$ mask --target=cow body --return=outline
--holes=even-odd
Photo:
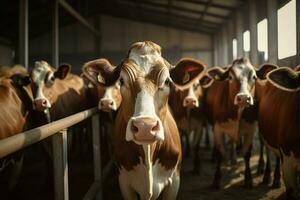
[[[111,71],[109,64],[100,59],[87,63],[90,67],[90,75],[98,77],[98,82],[105,86],[110,86],[119,80],[121,85],[120,89],[122,98],[122,103],[118,111],[115,124],[113,138],[113,143],[116,160],[119,170],[119,183],[124,199],[136,199],[136,193],[142,199],[157,199],[161,194],[163,199],[176,199],[180,181],[179,175],[181,163],[181,148],[180,139],[177,127],[168,107],[168,98],[170,91],[170,86],[171,82],[183,89],[192,84],[192,81],[199,77],[204,68],[202,64],[190,59],[184,59],[179,62],[176,67],[172,67],[161,55],[161,50],[158,45],[149,41],[144,42],[139,42],[132,45],[126,58],[122,63]],[[95,71],[99,73],[94,74]]]
[[[297,181],[297,174],[300,170],[300,150],[299,146],[300,136],[299,132],[300,128],[300,121],[299,102],[300,98],[299,81],[299,73],[287,68],[280,68],[270,72],[267,76],[267,81],[261,83],[260,87],[257,91],[257,95],[259,103],[259,128],[265,142],[269,148],[270,148],[280,157],[283,176],[287,192],[287,199],[291,199],[293,198],[297,199],[300,197],[299,184]]]
[[[214,178],[213,187],[220,188],[221,170],[220,168],[223,157],[225,153],[224,140],[224,136],[227,135],[230,139],[232,143],[237,143],[243,133],[244,141],[240,154],[244,156],[246,169],[245,170],[245,187],[252,187],[252,180],[249,162],[251,154],[252,142],[253,135],[257,127],[252,116],[252,120],[249,114],[242,112],[246,109],[249,113],[252,110],[248,110],[247,105],[253,105],[254,87],[256,76],[254,69],[248,60],[243,58],[235,61],[233,63],[227,70],[224,75],[227,78],[220,77],[220,81],[215,78],[205,87],[205,95],[204,104],[205,112],[208,118],[208,121],[213,125],[215,152],[217,163],[217,167]]]

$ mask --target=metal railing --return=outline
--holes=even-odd
[[[84,197],[85,200],[92,199],[102,199],[102,182],[108,174],[113,165],[113,161],[111,159],[101,172],[100,133],[98,109],[95,107],[56,121],[15,135],[4,139],[0,141],[0,159],[26,147],[45,139],[46,138],[52,136],[53,154],[54,183],[54,196],[56,200],[65,200],[69,199],[68,180],[68,166],[67,135],[67,128],[68,128],[92,116],[92,133],[93,149],[94,171],[94,181],[87,192]]]

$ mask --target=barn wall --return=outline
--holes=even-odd
[[[13,64],[13,49],[11,47],[3,45],[0,45],[0,66],[9,66]]]
[[[102,37],[100,41],[100,52],[96,50],[97,48],[96,40],[95,36],[79,23],[69,25],[60,29],[60,63],[64,62],[71,63],[75,72],[80,72],[80,68],[85,61],[92,59],[102,57],[108,58],[112,63],[117,64],[125,57],[129,47],[133,42],[147,40],[153,41],[161,45],[163,54],[173,65],[183,56],[187,56],[203,60],[208,66],[212,66],[212,52],[213,46],[212,41],[212,37],[207,35],[185,31],[149,24],[141,23],[114,17],[106,16],[101,16],[100,20],[98,20],[100,24]],[[45,35],[31,40],[29,44],[30,58],[30,65],[32,66],[34,60],[44,59],[51,62],[51,37],[50,33]],[[93,24],[96,18],[88,20]]]

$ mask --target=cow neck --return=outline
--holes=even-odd
[[[185,92],[176,89],[175,86],[171,86],[170,96],[169,97],[169,101],[168,101],[172,111],[174,117],[176,121],[177,121],[185,117],[186,117],[186,108],[183,107],[184,93]]]

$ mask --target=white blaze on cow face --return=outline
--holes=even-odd
[[[184,107],[191,108],[199,107],[199,102],[198,98],[195,93],[196,90],[200,88],[197,87],[200,87],[198,81],[194,81],[196,82],[188,89],[188,93],[186,97],[184,98],[183,105]]]
[[[34,99],[34,108],[39,111],[43,111],[46,109],[51,107],[51,104],[49,100],[46,96],[48,95],[44,93],[43,88],[46,87],[51,87],[55,80],[54,73],[48,63],[44,61],[37,61],[32,71],[32,76]]]
[[[98,106],[99,110],[101,110],[106,112],[113,111],[111,110],[115,111],[119,108],[121,100],[115,98],[121,98],[120,94],[120,84],[118,80],[115,84],[109,87],[105,88],[105,91],[103,96],[100,100]]]
[[[167,105],[167,97],[169,93],[169,87],[168,83],[169,77],[169,71],[164,69],[165,65],[157,76],[156,84],[148,80],[147,76],[153,69],[153,67],[159,64],[163,65],[164,61],[161,56],[160,52],[146,45],[139,48],[132,48],[129,54],[129,59],[133,61],[136,65],[138,70],[138,74],[134,81],[132,80],[138,89],[134,103],[134,109],[133,114],[130,118],[127,125],[126,132],[126,141],[133,141],[138,144],[150,144],[156,141],[160,140],[164,140],[164,130],[162,122],[160,117],[162,107]],[[127,91],[122,90],[120,91],[125,93]],[[150,86],[146,84],[152,84]],[[127,94],[121,95],[123,96]],[[122,72],[121,77],[122,79]]]
[[[234,62],[232,69],[230,72],[229,77],[231,79],[235,78],[239,86],[239,90],[235,97],[234,102],[234,104],[243,107],[251,105],[255,104],[253,98],[254,94],[254,90],[255,82],[257,78],[256,73],[253,66],[251,64],[248,59],[243,59],[242,61],[238,62]]]

